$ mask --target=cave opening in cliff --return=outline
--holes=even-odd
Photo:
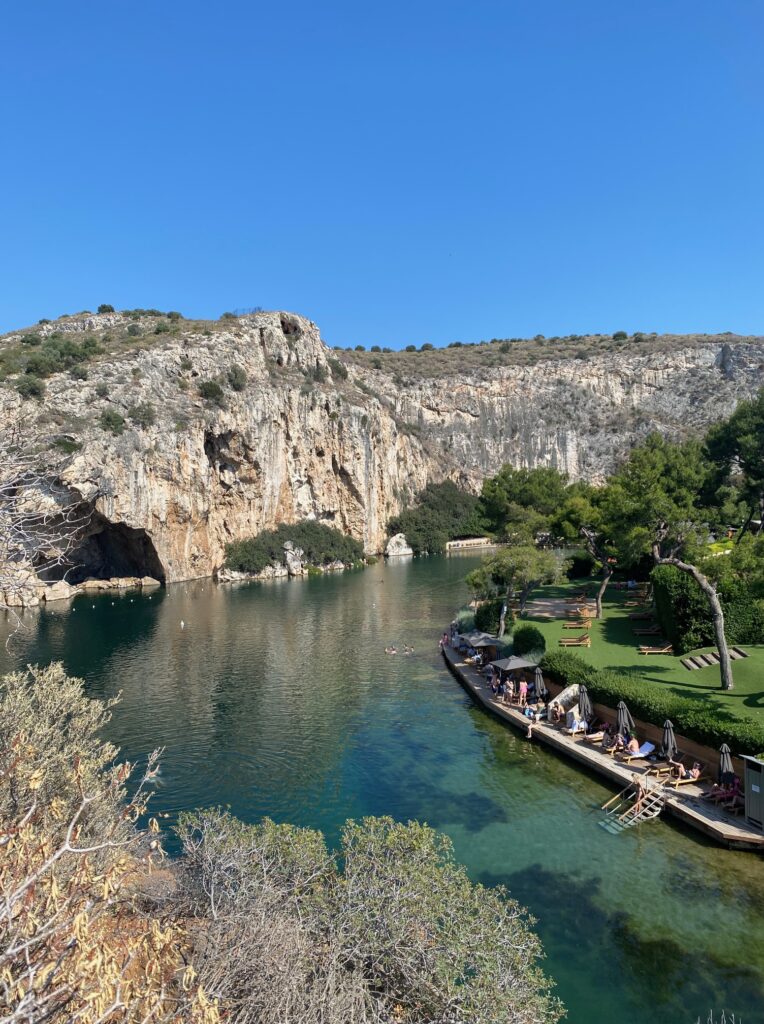
[[[44,575],[51,581],[64,578],[73,585],[88,579],[109,579],[119,577],[138,577],[149,576],[164,584],[166,573],[155,547],[145,530],[132,528],[122,523],[112,523],[95,512],[88,528],[88,532],[67,555],[64,563],[56,566]]]

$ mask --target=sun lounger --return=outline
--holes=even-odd
[[[700,773],[697,778],[693,778],[687,775],[681,778],[679,777],[669,779],[663,784],[677,789],[681,786],[689,784],[699,784],[706,781],[706,770],[704,765],[700,765]]]
[[[591,644],[591,639],[589,633],[584,633],[577,637],[564,637],[559,640],[559,645],[566,647],[589,647]]]
[[[638,649],[638,654],[643,655],[674,655],[673,647],[670,643],[664,646],[640,646]]]
[[[636,760],[642,760],[646,758],[656,750],[655,745],[649,742],[645,741],[636,752],[630,752],[622,753],[622,757],[624,761],[629,762]]]
[[[584,630],[588,629],[591,623],[591,619],[582,619],[577,621],[567,621],[563,623],[563,629],[573,629]]]
[[[659,635],[662,631],[661,626],[657,624],[646,627],[634,627],[632,631],[634,635],[643,636],[652,636]]]
[[[635,621],[647,621],[653,618],[653,613],[650,611],[646,611],[642,612],[638,611],[629,613],[628,618]]]

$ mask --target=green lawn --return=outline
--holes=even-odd
[[[631,621],[627,614],[635,609],[623,606],[631,595],[625,591],[609,590],[606,594],[602,621],[594,621],[591,630],[592,644],[590,648],[572,648],[573,652],[596,667],[638,673],[641,677],[664,684],[677,693],[715,703],[737,717],[764,720],[764,646],[744,646],[750,657],[733,662],[734,691],[721,691],[718,666],[691,671],[684,668],[679,657],[665,656],[641,656],[636,652],[640,644],[654,644],[661,637],[638,637],[633,634],[632,627],[647,624]],[[558,641],[563,635],[576,636],[575,631],[562,629],[563,618],[553,621],[537,619],[527,614],[526,619],[533,622],[544,634],[548,651],[558,649]],[[581,589],[581,583],[539,588],[531,597],[565,597]]]

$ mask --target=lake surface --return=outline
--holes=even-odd
[[[60,659],[99,698],[124,693],[108,733],[130,760],[155,747],[165,747],[162,777],[152,809],[172,814],[202,805],[223,804],[250,822],[264,816],[322,829],[333,843],[347,817],[388,814],[402,820],[421,819],[449,834],[472,877],[487,884],[503,883],[533,913],[548,956],[544,967],[554,978],[572,1024],[706,1021],[709,1008],[733,1010],[748,1024],[764,1020],[764,861],[756,854],[729,852],[661,821],[613,837],[599,827],[599,807],[613,792],[556,755],[528,742],[475,707],[442,663],[437,637],[466,596],[462,576],[479,561],[474,555],[405,562],[332,577],[227,587],[206,582],[176,585],[153,594],[78,598],[71,607],[28,613],[8,655],[0,654],[0,667]],[[384,647],[413,644],[414,656],[385,656]]]

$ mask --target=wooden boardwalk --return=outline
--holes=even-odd
[[[764,835],[750,826],[741,818],[735,818],[716,805],[700,798],[704,787],[689,784],[676,791],[665,787],[664,812],[699,830],[717,842],[730,848],[758,850],[764,852]],[[542,743],[602,776],[621,790],[629,785],[636,775],[643,774],[647,768],[624,764],[581,740],[577,741],[551,724],[540,722],[533,725],[532,740]],[[458,680],[477,702],[489,711],[526,734],[529,721],[517,708],[505,705],[494,696],[487,681],[452,648],[447,647],[442,651],[447,664]]]

